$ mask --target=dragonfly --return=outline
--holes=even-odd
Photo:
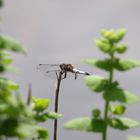
[[[86,75],[90,75],[88,72],[82,71],[75,68],[72,64],[67,64],[64,63],[60,64],[39,64],[37,67],[37,69],[41,71],[45,71],[46,74],[54,73],[57,77],[57,79],[60,72],[63,76],[62,79],[65,79],[67,77],[67,73],[71,73],[75,75],[75,79],[77,79],[77,75],[79,74]]]

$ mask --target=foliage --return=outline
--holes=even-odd
[[[103,59],[87,59],[85,62],[90,65],[98,68],[107,72],[109,76],[105,78],[101,76],[97,75],[86,76],[86,84],[90,90],[94,93],[96,92],[102,96],[105,102],[103,113],[101,113],[101,109],[93,109],[91,117],[86,117],[74,119],[70,121],[65,124],[65,128],[70,129],[89,132],[97,132],[102,134],[102,140],[106,140],[107,138],[107,128],[110,127],[114,129],[125,130],[136,127],[140,125],[139,122],[136,121],[129,118],[121,117],[125,114],[126,108],[126,104],[131,104],[136,103],[139,101],[137,96],[121,87],[118,81],[114,80],[114,72],[117,71],[125,71],[130,70],[136,67],[140,66],[140,62],[130,59],[126,59],[124,60],[118,57],[119,55],[124,54],[127,50],[127,45],[121,42],[126,32],[126,30],[125,29],[121,29],[117,30],[111,29],[112,30],[103,29],[101,32],[101,38],[96,40],[95,42],[100,51],[106,55],[107,57]],[[101,116],[101,114],[104,114],[104,116]],[[115,105],[112,104],[115,103]]]
[[[42,127],[38,126],[38,122],[34,119],[35,117],[34,113],[31,108],[28,107],[18,94],[14,94],[18,92],[19,88],[18,84],[6,78],[1,75],[0,78],[0,115],[0,137],[8,137],[27,138],[36,138],[38,137],[48,139],[48,130],[43,129]],[[10,65],[12,64],[13,60],[10,54],[10,51],[18,53],[25,53],[25,51],[20,44],[20,43],[13,39],[9,37],[2,35],[0,35],[0,72],[1,74],[7,72],[7,70],[11,70],[11,66]],[[44,133],[42,136],[43,131],[46,135],[44,138]]]
[[[0,9],[3,5],[3,0],[0,0]]]
[[[34,97],[32,97],[33,104],[31,108],[25,104],[25,103],[18,94],[14,94],[18,92],[19,88],[18,84],[6,78],[1,75],[0,80],[0,115],[0,137],[9,137],[26,138],[30,138],[34,139],[39,138],[45,139],[47,140],[49,136],[48,129],[44,128],[39,125],[40,122],[45,122],[49,119],[57,119],[61,117],[61,115],[53,112],[45,112],[49,105],[49,99],[45,99],[41,98],[37,99]],[[26,52],[20,44],[20,43],[13,39],[9,37],[2,35],[0,35],[0,73],[4,73],[8,70],[10,70],[11,65],[13,61],[10,54],[10,51],[18,53],[22,53],[25,54]]]
[[[36,114],[35,117],[35,119],[39,122],[44,122],[48,120],[49,119],[56,119],[61,118],[62,115],[54,112],[45,112],[46,108],[47,109],[49,105],[49,99],[40,98],[36,99],[37,98],[33,97],[32,98],[33,103],[32,108]]]
[[[61,116],[62,115],[52,112],[48,112],[44,113],[44,111],[48,108],[49,104],[49,100],[47,99],[37,99],[33,98],[33,108],[31,108],[25,104],[25,103],[18,94],[14,94],[18,92],[19,88],[18,84],[6,78],[1,75],[0,78],[0,130],[0,138],[3,137],[7,137],[26,138],[30,138],[34,139],[39,138],[44,139],[48,139],[49,134],[47,129],[40,126],[39,125],[40,122],[44,122],[48,120],[49,118],[52,119],[60,118]],[[4,73],[8,71],[11,71],[16,68],[11,66],[13,60],[10,53],[12,52],[26,54],[26,50],[23,48],[19,42],[12,38],[4,35],[0,35],[0,74]]]
[[[129,135],[128,140],[140,140],[140,137],[136,136],[130,136]]]
[[[37,99],[34,97],[31,97],[31,90],[29,86],[29,94],[27,103],[24,102],[20,96],[19,91],[19,85],[13,81],[8,79],[8,78],[2,76],[2,74],[8,72],[12,72],[16,70],[12,65],[13,60],[11,56],[11,52],[17,53],[26,54],[26,49],[23,48],[20,42],[8,36],[0,34],[0,139],[5,138],[5,139],[9,138],[28,139],[30,138],[34,140],[37,139],[41,139],[48,140],[49,136],[49,134],[48,129],[45,128],[41,126],[40,125],[41,122],[45,122],[49,119],[57,119],[61,117],[61,114],[45,111],[48,109],[50,100],[48,99],[41,98]],[[0,0],[0,9],[3,5],[4,0]],[[32,104],[32,106],[28,105]]]

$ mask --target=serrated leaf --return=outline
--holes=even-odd
[[[130,136],[129,135],[128,140],[140,140],[140,137],[136,136]]]
[[[115,68],[116,69],[120,71],[124,71],[129,70],[136,67],[140,66],[140,62],[139,62],[135,60],[120,60],[116,63]]]
[[[104,91],[106,87],[108,84],[108,80],[105,80],[103,77],[99,76],[95,76],[97,75],[93,76],[90,76],[86,77],[86,84],[89,88],[91,91],[100,92]]]
[[[49,112],[48,114],[47,112],[47,117],[51,119],[58,119],[62,117],[62,114],[61,114],[54,112]]]
[[[85,118],[79,118],[71,120],[66,123],[65,123],[64,127],[67,129],[69,129],[81,131],[91,132],[92,131],[91,118],[87,117],[83,117]]]
[[[10,37],[4,35],[0,35],[0,49],[10,50],[14,52],[18,52],[21,53],[26,54],[26,50],[22,47],[21,43],[20,43],[14,39]]]
[[[97,66],[96,67],[106,71],[110,71],[112,68],[112,61],[109,59],[102,60],[96,59],[88,59],[84,62],[93,66]]]
[[[109,123],[110,127],[117,129],[124,130],[125,130],[136,127],[140,126],[140,124],[136,121],[129,118],[121,117],[117,118],[113,118],[109,120]]]
[[[130,104],[135,103],[137,103],[139,100],[137,96],[127,91],[120,88],[113,88],[104,93],[104,95],[103,95],[106,100],[111,101],[117,101]]]

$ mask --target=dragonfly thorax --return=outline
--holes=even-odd
[[[60,66],[61,70],[65,71],[66,73],[66,71],[73,72],[73,68],[75,68],[70,64],[61,64]]]

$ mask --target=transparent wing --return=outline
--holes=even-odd
[[[60,68],[60,64],[39,64],[38,66],[37,64],[37,69],[41,71],[44,71],[44,75],[49,78],[53,78],[51,79],[57,78],[57,76],[61,70]]]
[[[48,72],[50,71],[54,72],[52,71],[58,71],[56,70],[60,71],[61,69],[60,68],[60,64],[39,64],[38,66],[37,64],[37,69],[43,71],[47,72],[48,70]]]
[[[52,79],[56,79],[58,77],[61,70],[49,70],[51,71],[46,71],[44,74],[45,76]]]

